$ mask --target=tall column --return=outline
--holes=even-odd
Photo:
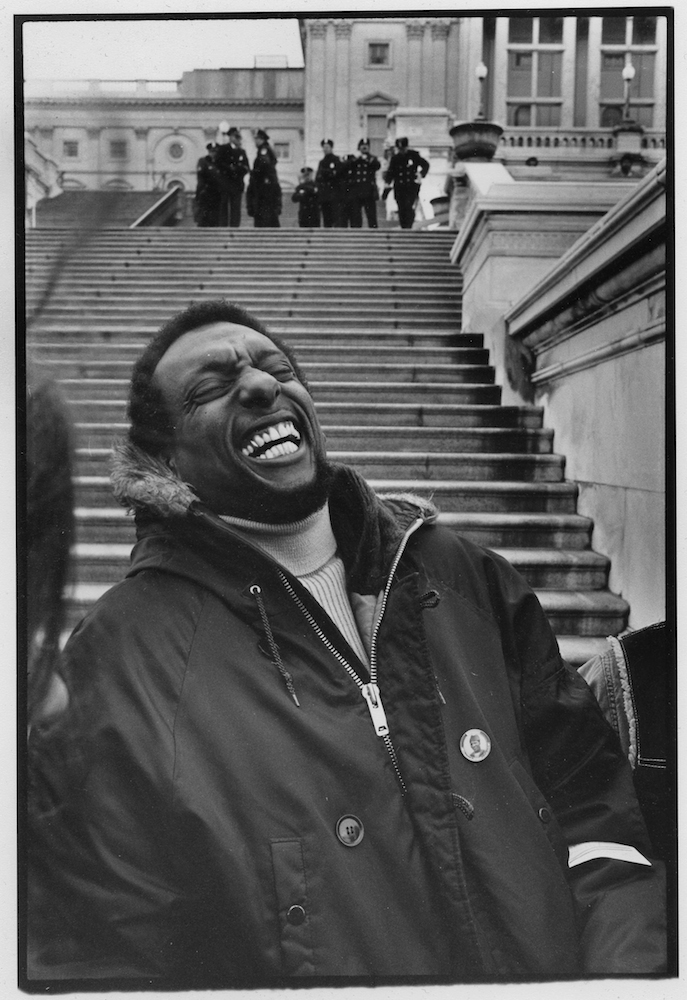
[[[321,157],[322,151],[320,145],[321,140],[330,137],[326,132],[325,83],[326,72],[325,49],[327,29],[327,22],[322,19],[310,19],[306,20],[307,34],[305,68],[305,91],[304,95],[306,116],[305,122],[306,128],[306,163],[314,168]]]
[[[563,41],[564,49],[562,59],[562,79],[561,84],[562,106],[560,123],[562,128],[568,129],[573,127],[573,121],[575,97],[575,69],[576,47],[577,17],[563,17]]]
[[[505,126],[507,122],[507,105],[506,101],[507,91],[508,61],[508,41],[509,19],[505,17],[497,17],[495,29],[494,60],[493,83],[493,109],[492,120]]]
[[[657,50],[655,64],[654,91],[654,114],[653,129],[666,129],[667,57],[667,18],[663,16],[657,16],[656,40]]]
[[[336,19],[334,23],[334,30],[336,53],[334,82],[335,86],[334,104],[335,108],[335,149],[340,156],[353,151],[352,142],[351,116],[355,116],[356,108],[351,106],[350,83],[350,41],[352,29],[352,21],[348,19]]]
[[[148,141],[149,127],[134,127],[134,134],[136,141],[136,149],[132,158],[133,168],[136,174],[131,180],[136,190],[147,190],[152,188],[152,164],[150,159],[147,139]]]
[[[435,107],[447,107],[447,100],[446,72],[447,64],[447,42],[449,31],[449,21],[441,19],[433,19],[431,25],[431,70],[432,88],[430,106]]]
[[[89,181],[85,181],[89,186],[96,190],[100,188],[102,180],[100,173],[101,167],[101,128],[97,127],[87,128],[88,145],[87,164],[87,168],[92,175]]]
[[[451,112],[453,118],[460,117],[459,107],[461,86],[460,79],[460,43],[463,30],[463,24],[466,19],[458,18],[452,20],[447,41],[447,62],[446,105]]]
[[[599,128],[600,116],[600,91],[601,57],[602,17],[589,17],[587,91],[587,128],[594,129]]]
[[[422,78],[422,42],[425,31],[424,25],[418,18],[406,22],[407,54],[407,90],[404,103],[410,107],[418,107],[422,105],[422,94],[421,90]]]

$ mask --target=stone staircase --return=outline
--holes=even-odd
[[[564,479],[564,459],[553,452],[552,433],[542,426],[542,409],[535,406],[502,406],[481,333],[461,332],[461,278],[448,259],[454,234],[448,231],[111,229],[75,235],[66,230],[30,231],[27,237],[27,334],[32,356],[54,371],[70,401],[76,428],[77,578],[70,600],[70,624],[75,623],[93,601],[125,573],[134,534],[132,520],[111,498],[107,475],[112,441],[126,433],[125,401],[131,364],[160,323],[191,301],[222,296],[246,306],[294,346],[304,364],[325,430],[331,458],[355,465],[377,489],[411,490],[435,497],[444,523],[457,532],[508,557],[536,590],[568,659],[578,665],[599,649],[604,637],[624,629],[629,607],[607,589],[608,561],[590,549],[591,522],[576,513],[577,487]]]

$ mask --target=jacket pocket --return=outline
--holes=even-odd
[[[311,936],[311,928],[304,857],[301,840],[271,841],[271,852],[274,881],[277,904],[283,974],[293,976],[312,975],[314,971]]]

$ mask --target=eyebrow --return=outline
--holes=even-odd
[[[201,376],[207,374],[233,372],[239,365],[239,360],[235,352],[231,357],[227,357],[223,359],[209,358],[197,369],[188,375],[188,379],[182,383],[182,391],[185,396],[192,389],[196,379]],[[260,364],[269,359],[282,359],[291,364],[284,353],[275,345],[270,348],[260,348],[252,358],[253,364]]]

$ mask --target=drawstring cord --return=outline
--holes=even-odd
[[[273,635],[262,597],[262,592],[259,585],[251,585],[249,590],[256,600],[262,623],[265,634],[272,656],[274,662],[282,675],[288,691],[297,707],[301,708],[296,694],[291,675],[284,666],[282,661],[280,652]]]

